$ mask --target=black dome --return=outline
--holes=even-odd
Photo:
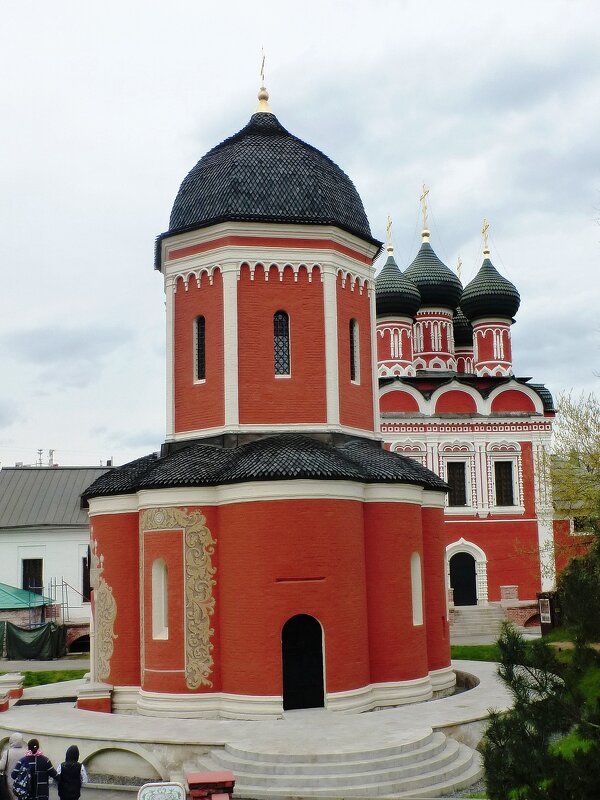
[[[277,222],[334,225],[369,241],[374,241],[361,200],[350,178],[332,161],[320,151],[289,133],[272,113],[256,112],[244,128],[209,151],[188,174],[181,185],[172,209],[168,235],[184,230],[189,230],[228,220],[266,222]]]
[[[488,316],[492,317],[497,316],[505,318],[512,318],[516,313],[520,305],[520,296],[515,286],[501,275],[493,265],[490,259],[486,257],[479,271],[473,280],[465,287],[460,302],[460,306],[467,318],[472,321],[475,319]]]
[[[391,314],[414,317],[421,304],[421,296],[416,286],[399,268],[392,254],[390,254],[376,279],[376,315]]]
[[[416,257],[406,270],[404,274],[417,286],[421,295],[422,306],[439,306],[453,310],[458,306],[462,292],[462,285],[459,279],[438,257],[429,243],[424,240]]]
[[[455,312],[453,320],[454,343],[458,346],[467,347],[473,347],[473,329],[471,324],[464,315],[460,307]]]

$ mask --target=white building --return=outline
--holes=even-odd
[[[61,614],[64,622],[90,622],[89,586],[89,530],[87,509],[82,507],[80,495],[107,468],[95,467],[52,467],[4,467],[0,471],[0,582],[18,588],[28,589],[52,597],[61,607]]]

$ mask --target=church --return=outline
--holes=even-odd
[[[445,527],[446,482],[396,439],[385,448],[381,442],[376,329],[380,301],[373,268],[382,244],[373,238],[361,199],[349,177],[328,156],[289,133],[272,113],[264,87],[256,111],[246,126],[205,154],[185,177],[173,205],[168,230],[157,238],[155,266],[163,275],[166,298],[167,430],[162,450],[105,473],[84,492],[90,514],[94,613],[92,672],[95,688],[78,699],[78,708],[159,716],[259,719],[279,717],[287,709],[321,707],[333,712],[356,712],[426,700],[453,692],[455,676],[450,664]]]
[[[431,244],[427,221],[426,190],[424,186],[422,244],[404,272],[396,264],[390,239],[386,263],[377,277],[377,341],[381,431],[387,449],[409,456],[442,477],[449,485],[445,511],[446,570],[451,603],[457,606],[484,606],[492,602],[513,606],[515,622],[537,621],[536,593],[553,586],[555,536],[568,540],[568,521],[553,521],[553,511],[544,470],[545,456],[549,452],[554,412],[552,396],[545,386],[514,376],[510,328],[521,303],[517,288],[497,271],[491,260],[487,221],[483,228],[483,260],[475,277],[463,288],[460,278],[439,259]]]

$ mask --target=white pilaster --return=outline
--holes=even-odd
[[[238,326],[237,303],[237,290],[238,272],[236,264],[222,264],[223,292],[224,357],[224,407],[225,425],[239,425],[238,378]]]
[[[174,310],[176,277],[170,276],[165,276],[166,336],[166,435],[168,439],[173,436],[175,432],[174,383]]]
[[[325,358],[326,380],[327,414],[327,425],[336,427],[340,425],[339,393],[339,379],[337,298],[337,273],[329,268],[322,271],[323,286],[325,334]]]

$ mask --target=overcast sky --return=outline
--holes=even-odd
[[[0,462],[35,462],[38,448],[55,449],[60,464],[96,464],[114,456],[116,464],[158,449],[164,438],[164,301],[162,277],[152,269],[154,237],[167,229],[171,206],[185,174],[208,149],[243,126],[255,109],[262,45],[267,53],[266,75],[272,109],[286,128],[325,152],[349,174],[360,193],[375,237],[384,239],[386,215],[392,215],[396,259],[403,269],[419,249],[419,194],[423,180],[430,186],[432,246],[449,267],[462,257],[465,284],[481,266],[481,220],[490,219],[492,262],[518,287],[523,301],[512,333],[515,373],[544,383],[555,393],[599,390],[600,353],[600,3],[578,1],[402,2],[331,0],[228,2],[113,0],[9,0],[3,4],[0,31],[0,217],[3,287],[0,297]]]

